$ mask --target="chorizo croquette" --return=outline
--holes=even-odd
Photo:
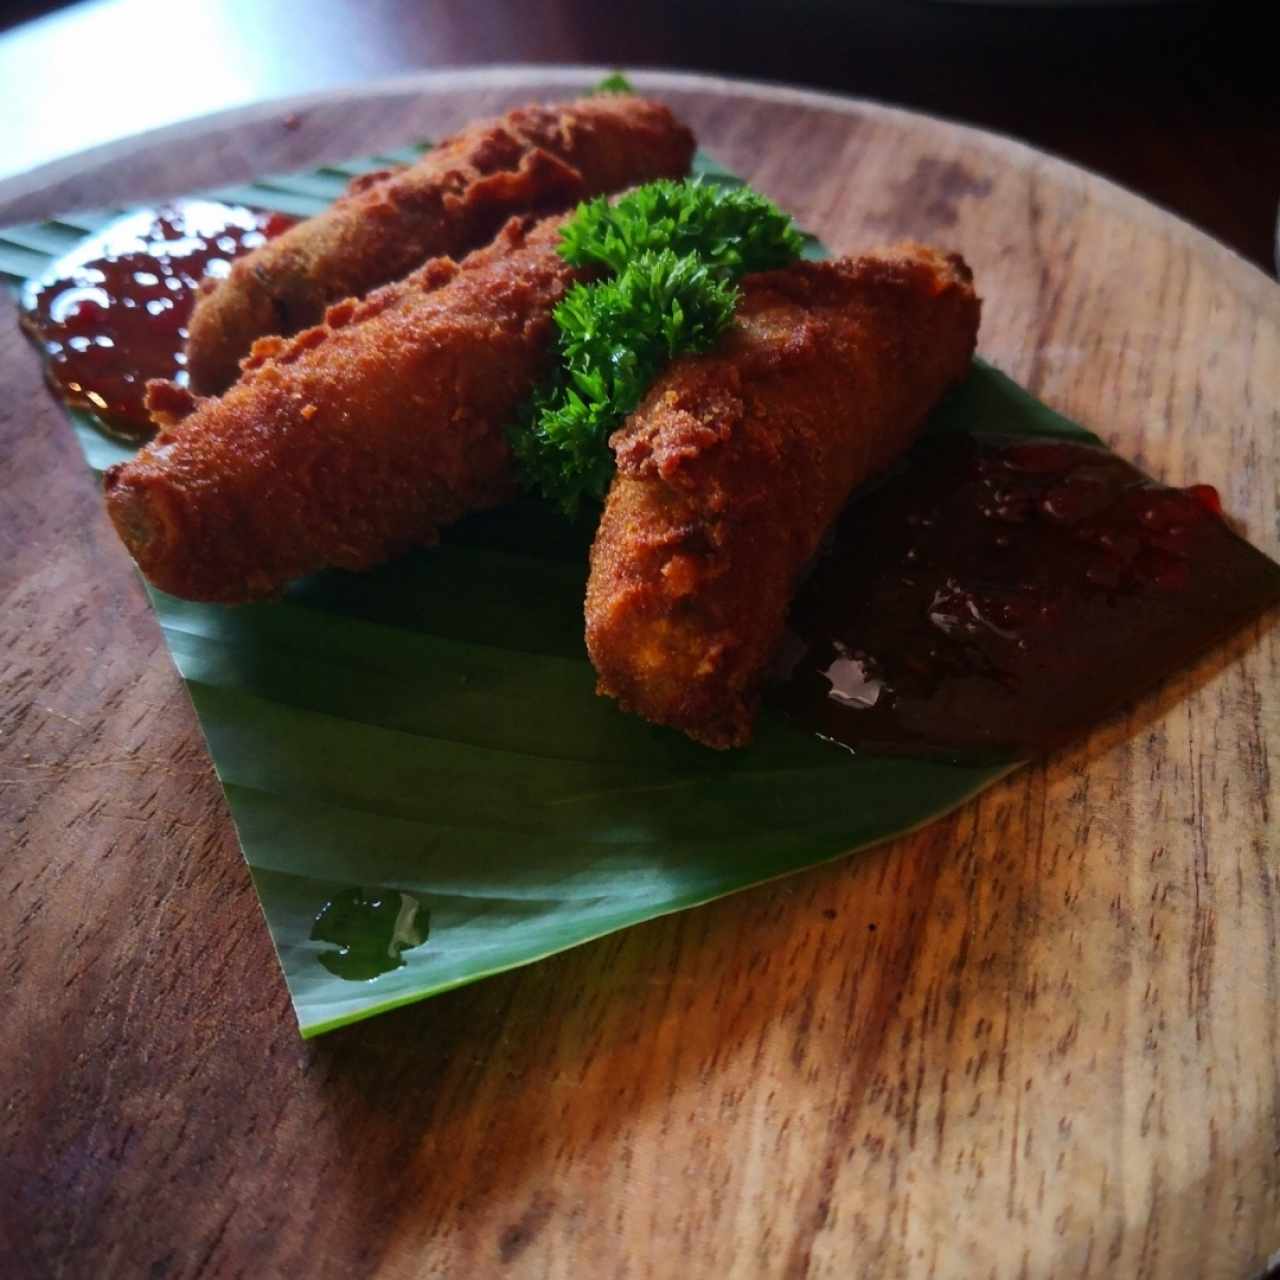
[[[192,387],[202,393],[219,393],[239,377],[239,362],[259,336],[290,335],[321,320],[326,305],[402,277],[436,255],[460,256],[488,242],[510,215],[562,211],[585,197],[660,178],[687,174],[694,149],[693,135],[662,105],[629,96],[598,96],[557,107],[526,107],[473,126],[440,144],[409,168],[357,178],[349,193],[321,214],[296,225],[234,263],[225,279],[205,279],[188,327],[187,365]]]
[[[327,566],[363,570],[411,546],[433,542],[439,526],[508,498],[516,486],[505,430],[555,358],[553,309],[579,275],[556,251],[563,219],[554,217],[528,230],[514,218],[492,243],[459,263],[437,258],[401,282],[329,308],[325,323],[290,339],[258,340],[241,379],[221,398],[199,399],[171,383],[150,383],[148,403],[162,431],[134,459],[109,469],[104,482],[109,515],[146,578],[165,591],[194,600],[237,602],[272,595],[292,579]]]
[[[601,691],[625,708],[716,748],[748,742],[763,677],[781,638],[796,581],[854,487],[883,468],[908,445],[932,406],[967,371],[976,343],[980,307],[963,260],[910,244],[889,251],[828,263],[806,263],[744,279],[735,323],[711,354],[678,360],[655,384],[637,410],[611,439],[618,467],[594,544],[586,603],[586,639]]]

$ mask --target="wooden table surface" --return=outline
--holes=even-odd
[[[882,1277],[1254,1276],[1280,1245],[1280,896],[1275,859],[1280,776],[1269,755],[1280,724],[1280,633],[1267,618],[1091,736],[911,837],[303,1044],[196,721],[138,582],[102,513],[100,498],[5,302],[0,303],[0,601],[0,960],[8,983],[0,1011],[0,1275],[17,1276]],[[1279,554],[1280,288],[1229,250],[1101,180],[996,137],[865,104],[685,76],[641,78],[687,118],[713,155],[784,203],[837,250],[911,234],[964,250],[986,301],[981,352],[1161,478],[1214,483],[1249,538]],[[421,79],[185,127],[68,167],[22,199],[97,206],[353,154],[439,132],[519,100],[567,95],[587,77],[545,69]]]

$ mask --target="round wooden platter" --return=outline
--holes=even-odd
[[[595,1277],[1252,1276],[1280,1244],[1277,815],[1280,775],[1269,754],[1280,723],[1280,633],[1265,619],[1077,745],[1015,775],[948,819],[871,852],[631,931],[303,1045],[196,721],[135,575],[103,516],[95,487],[4,301],[0,657],[0,914],[6,997],[0,1005],[0,1239],[6,1275]],[[705,149],[788,207],[838,251],[909,236],[963,250],[985,298],[982,354],[1161,478],[1215,483],[1243,531],[1273,556],[1280,552],[1280,289],[1225,248],[1108,183],[1009,141],[867,103],[689,76],[637,75],[694,126]],[[427,76],[200,121],[104,149],[0,187],[0,222],[190,190],[434,135],[522,100],[566,98],[598,73],[544,68]]]

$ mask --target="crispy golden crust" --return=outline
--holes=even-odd
[[[618,467],[592,551],[586,602],[586,638],[602,693],[617,698],[623,707],[720,749],[748,742],[764,672],[780,640],[795,582],[852,489],[905,448],[940,395],[965,374],[975,347],[980,307],[964,262],[912,244],[834,263],[806,263],[746,279],[735,324],[714,353],[674,363],[612,440]]]
[[[221,398],[198,399],[168,383],[151,383],[148,401],[163,430],[132,461],[109,469],[105,478],[108,512],[143,573],[166,592],[192,599],[234,603],[273,594],[291,579],[327,566],[364,569],[412,545],[433,542],[438,526],[509,497],[515,484],[504,430],[554,358],[553,309],[577,275],[555,251],[562,219],[550,219],[528,232],[514,219],[492,244],[463,260],[436,259],[403,281],[330,308],[325,323],[289,339],[261,339],[241,380]]]
[[[559,211],[585,197],[657,178],[683,176],[688,170],[694,147],[692,134],[661,105],[633,97],[601,96],[558,107],[527,107],[473,126],[436,147],[411,167],[358,179],[348,193],[324,213],[301,223],[234,263],[226,279],[205,282],[189,324],[188,367],[193,387],[208,394],[222,391],[239,377],[239,362],[258,336],[294,333],[321,320],[326,305],[399,278],[437,254],[458,257],[487,242],[510,215]]]

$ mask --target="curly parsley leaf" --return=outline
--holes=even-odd
[[[633,87],[621,72],[614,72],[602,79],[590,92],[590,96],[605,94],[614,94],[629,95],[634,93]]]
[[[561,254],[575,266],[604,266],[619,274],[639,253],[669,249],[678,255],[696,254],[714,268],[734,276],[786,266],[800,255],[805,243],[787,216],[766,198],[746,187],[728,187],[696,181],[659,180],[634,190],[612,204],[603,196],[581,204],[562,232]]]
[[[613,473],[613,458],[607,443],[609,435],[638,404],[654,378],[674,355],[706,351],[731,322],[737,299],[737,290],[695,254],[680,256],[669,250],[643,252],[617,277],[573,288],[555,312],[562,361],[555,377],[540,390],[512,438],[513,449],[528,481],[571,516],[584,497],[602,499]]]
[[[615,469],[608,437],[637,406],[651,383],[673,357],[707,351],[730,324],[738,297],[734,282],[746,273],[782,267],[798,258],[805,243],[785,215],[765,198],[745,188],[663,180],[637,189],[611,205],[605,197],[583,203],[562,231],[561,254],[576,267],[607,269],[613,275],[574,287],[555,311],[560,361],[552,377],[538,390],[509,434],[513,451],[527,483],[572,517],[584,499],[602,499]]]

